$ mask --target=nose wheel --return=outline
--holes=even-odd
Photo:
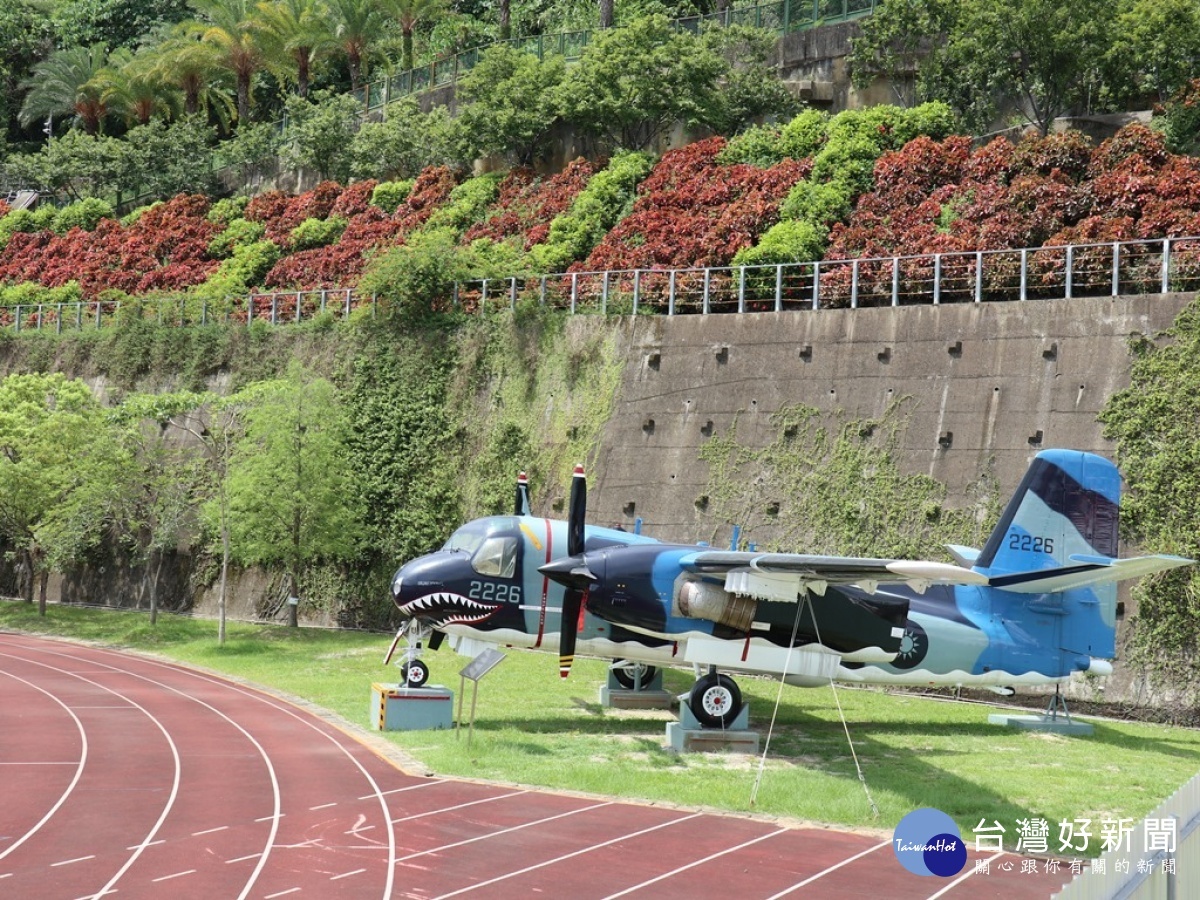
[[[688,697],[689,708],[699,723],[706,728],[729,728],[737,718],[743,707],[742,695],[735,681],[727,675],[712,672],[697,680]]]
[[[406,686],[412,688],[422,687],[428,680],[430,672],[427,666],[422,659],[412,659],[405,662],[399,667],[401,676]]]

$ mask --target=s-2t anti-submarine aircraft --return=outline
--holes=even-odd
[[[686,701],[699,722],[708,728],[731,725],[743,706],[740,691],[727,672],[774,674],[799,687],[842,682],[899,685],[978,686],[1008,692],[1013,686],[1060,683],[1079,672],[1110,674],[1115,640],[1117,582],[1192,563],[1168,554],[1117,559],[1120,474],[1108,459],[1078,450],[1045,450],[1038,453],[982,550],[949,546],[956,563],[736,551],[661,542],[645,536],[585,524],[586,490],[582,467],[575,467],[567,521],[530,516],[527,483],[519,479],[512,515],[480,518],[460,527],[439,551],[404,564],[392,581],[393,599],[405,620],[388,658],[402,635],[409,641],[402,672],[411,687],[425,683],[429,671],[419,656],[423,644],[435,650],[448,635],[457,651],[470,656],[497,644],[559,652],[561,676],[567,677],[576,652],[613,659],[614,676],[626,686],[647,684],[651,667],[689,665],[701,673]]]

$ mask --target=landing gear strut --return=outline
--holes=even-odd
[[[648,689],[657,674],[657,669],[644,663],[626,660],[617,659],[611,664],[610,669],[616,681],[622,689],[639,691]]]
[[[406,645],[402,653],[402,660],[398,662],[401,678],[405,686],[411,688],[421,687],[427,682],[430,675],[429,667],[421,658],[423,643],[427,641],[431,650],[437,650],[442,634],[413,620],[408,623],[399,630],[385,658],[384,665],[389,664],[402,637]]]
[[[699,723],[706,728],[726,728],[731,727],[743,708],[743,702],[740,690],[734,680],[728,676],[712,671],[697,680],[688,697],[689,708]]]

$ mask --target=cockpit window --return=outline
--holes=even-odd
[[[510,578],[514,575],[517,552],[517,538],[510,536],[495,536],[484,540],[472,557],[472,566],[480,575],[497,577]]]
[[[453,533],[443,546],[442,550],[457,550],[472,553],[479,548],[486,538],[486,531],[482,529],[468,526],[464,526]]]

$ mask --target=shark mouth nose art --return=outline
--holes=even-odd
[[[435,592],[415,599],[401,606],[400,611],[408,616],[428,621],[436,627],[451,624],[473,624],[487,620],[501,608],[497,605],[488,604],[451,592]]]

